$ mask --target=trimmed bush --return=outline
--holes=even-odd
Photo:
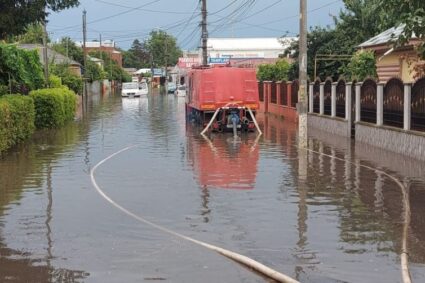
[[[51,128],[63,126],[68,121],[73,120],[76,108],[76,96],[74,92],[65,87],[60,88],[42,89],[29,92],[31,96],[34,100],[36,116],[35,119],[35,124],[37,128]]]
[[[52,88],[58,88],[62,87],[62,85],[61,78],[55,75],[50,75],[49,78],[49,86]]]
[[[35,114],[34,102],[31,97],[18,95],[7,95],[0,98],[0,152],[31,136],[35,128],[34,124]]]
[[[11,142],[10,135],[11,137],[10,128],[11,120],[10,113],[10,109],[8,103],[2,99],[0,99],[0,152],[1,152],[8,148],[11,143]]]

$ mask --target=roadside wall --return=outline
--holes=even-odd
[[[425,160],[425,134],[419,133],[407,132],[393,128],[387,128],[384,126],[379,126],[358,122],[356,125],[356,141],[375,146],[397,153],[406,155],[410,157]]]

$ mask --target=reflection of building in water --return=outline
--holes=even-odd
[[[236,140],[231,135],[221,134],[211,140],[199,138],[187,138],[187,149],[189,161],[191,162],[197,179],[200,185],[204,188],[250,189],[254,188],[257,171],[257,165],[259,157],[259,152],[254,135],[249,135]]]
[[[296,149],[296,125],[268,116],[258,115],[258,121],[263,131],[265,141],[282,147],[285,151],[282,157],[291,169],[299,198],[297,219],[298,239],[294,254],[299,261],[295,273],[302,278],[302,273],[323,261],[321,251],[314,250],[315,238],[308,235],[317,232],[311,229],[311,223],[319,222],[318,213],[336,212],[338,227],[339,250],[347,255],[348,258],[362,255],[392,256],[401,257],[403,251],[408,252],[408,264],[425,263],[425,197],[425,184],[424,179],[425,163],[400,157],[393,153],[368,146],[360,145],[352,146],[350,139],[340,138],[315,130],[309,131],[309,150],[304,157],[300,156],[301,151]],[[405,183],[406,193],[389,177],[381,171],[389,173]]]
[[[310,145],[314,150],[322,152],[333,157],[346,159],[343,161],[324,156],[323,162],[330,158],[332,165],[323,164],[320,171],[316,169],[321,157],[314,155],[309,158],[309,178],[316,183],[315,192],[310,192],[311,196],[325,196],[334,202],[338,207],[340,218],[341,240],[345,243],[344,250],[351,253],[365,253],[372,250],[383,251],[391,251],[400,255],[407,246],[409,263],[425,263],[425,217],[425,208],[423,204],[425,200],[425,185],[424,181],[425,163],[412,159],[407,159],[391,152],[358,143],[353,147],[348,139],[340,139],[319,131],[310,131]],[[397,185],[389,176],[385,175],[382,171],[389,173],[404,184],[404,189]],[[320,183],[332,184],[328,186],[320,186]],[[407,226],[407,238],[403,233]]]

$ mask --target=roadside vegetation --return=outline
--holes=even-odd
[[[311,81],[315,80],[314,76],[316,68],[316,74],[322,81],[329,77],[337,81],[341,76],[349,80],[361,80],[367,77],[376,78],[375,58],[373,52],[364,52],[357,49],[358,45],[365,41],[390,28],[405,25],[404,31],[398,39],[392,44],[396,47],[404,46],[414,36],[420,39],[416,47],[421,58],[425,60],[425,8],[422,0],[405,1],[401,0],[344,0],[345,8],[337,15],[333,16],[334,25],[325,27],[311,27],[307,37],[307,67],[308,75]],[[299,48],[298,41],[293,41],[283,57],[289,56],[293,61],[287,73],[287,80],[295,80],[298,76],[298,62]],[[277,70],[270,72],[274,67],[260,67],[258,74],[258,80],[276,80]],[[317,60],[315,69],[315,58],[320,55],[335,56],[329,60]],[[283,36],[282,43],[286,40]],[[344,54],[345,58],[339,56]],[[421,68],[425,69],[422,64]]]

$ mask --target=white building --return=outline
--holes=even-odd
[[[231,59],[245,59],[249,58],[268,59],[279,58],[279,55],[282,55],[291,42],[298,39],[293,37],[281,38],[208,38],[207,46],[208,48],[208,55],[211,63],[222,61],[226,58]],[[201,49],[199,53],[203,53]],[[223,57],[223,60],[218,59]]]

